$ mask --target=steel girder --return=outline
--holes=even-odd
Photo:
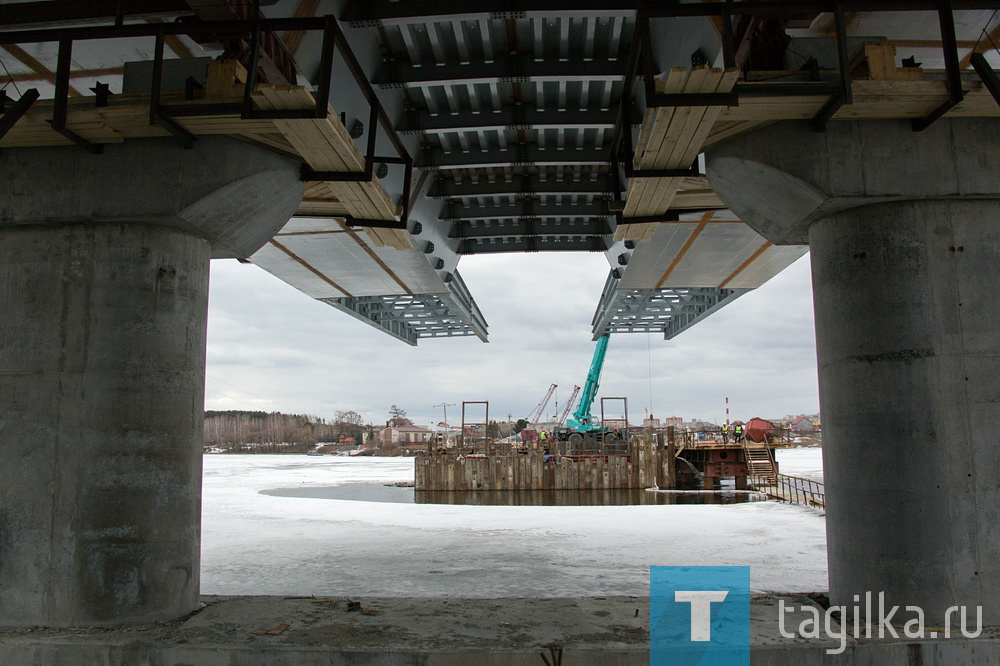
[[[606,251],[608,246],[606,238],[601,236],[578,236],[568,237],[546,236],[529,236],[510,238],[474,238],[464,239],[460,242],[457,254],[462,255],[515,252],[528,253],[544,251],[569,251],[602,252]]]
[[[457,271],[446,279],[450,292],[433,294],[391,295],[360,297],[319,299],[331,306],[383,331],[408,344],[415,346],[419,339],[476,335],[483,341],[487,341],[487,323]]]
[[[486,204],[473,202],[467,203],[449,201],[442,208],[440,219],[453,220],[493,219],[510,218],[585,218],[610,216],[607,202],[602,200],[567,202],[546,202],[534,197],[523,197],[512,203]]]
[[[564,1],[507,0],[502,3],[478,0],[437,0],[433,2],[401,3],[396,0],[352,0],[343,11],[342,20],[351,23],[353,27],[376,27],[382,25],[417,22],[431,22],[442,19],[460,20],[513,19],[572,14],[601,17],[634,15],[638,4],[635,0],[619,0],[612,2],[596,0],[576,0],[569,9]]]
[[[613,128],[618,114],[618,108],[588,110],[572,109],[561,110],[551,109],[544,110],[507,105],[498,111],[489,110],[478,112],[465,110],[457,113],[440,113],[433,115],[426,111],[411,111],[407,113],[401,126],[397,129],[402,134],[435,134],[457,132],[499,131],[506,129],[588,129]]]
[[[663,331],[665,339],[671,339],[698,321],[751,290],[747,289],[721,289],[709,287],[654,289],[618,289],[619,279],[611,271],[592,322],[593,340],[610,333]]]
[[[492,61],[465,65],[454,63],[432,66],[417,65],[403,60],[394,60],[384,63],[383,67],[372,79],[373,84],[383,89],[412,88],[499,83],[558,82],[602,81],[612,83],[621,81],[625,73],[626,63],[624,59],[608,60],[575,61],[551,59],[539,61],[530,56],[505,54]]]
[[[548,220],[536,218],[517,218],[509,221],[499,222],[489,221],[472,223],[463,220],[455,221],[448,238],[471,239],[490,239],[532,237],[559,237],[604,236],[611,234],[612,229],[607,220],[599,218],[589,219],[578,219]]]
[[[172,18],[182,14],[192,14],[193,10],[189,4],[183,0],[146,0],[140,3],[126,3],[119,0],[89,0],[85,2],[65,0],[4,3],[0,24],[5,29],[28,27],[39,27],[48,25],[59,26],[71,23],[86,23],[113,20],[120,14],[125,18]]]
[[[609,176],[588,174],[577,177],[568,174],[560,179],[550,176],[543,179],[538,175],[512,175],[509,180],[501,174],[492,180],[482,176],[475,182],[465,179],[460,183],[449,177],[438,177],[429,189],[428,196],[432,198],[456,199],[489,196],[523,196],[538,195],[589,194],[607,196],[611,195],[611,181]]]
[[[522,144],[503,149],[498,146],[491,147],[486,150],[454,151],[446,152],[439,148],[429,148],[422,151],[415,166],[422,170],[428,170],[462,168],[479,168],[534,165],[539,166],[603,166],[609,164],[610,159],[609,150],[603,147],[588,146],[580,148],[572,147],[548,147],[544,149],[532,144]]]

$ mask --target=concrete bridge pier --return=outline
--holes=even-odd
[[[91,155],[77,148],[10,149],[0,154],[0,456],[0,626],[87,626],[133,624],[180,617],[197,608],[199,591],[201,451],[209,258],[250,255],[288,220],[302,197],[296,161],[232,139],[202,139],[192,151],[169,140],[146,140],[106,146],[104,155]]]
[[[865,610],[865,592],[874,594],[873,616],[878,617],[877,594],[884,591],[886,607],[901,606],[894,620],[900,624],[916,617],[902,606],[918,606],[926,613],[926,625],[941,627],[949,606],[969,606],[969,627],[975,629],[975,606],[983,606],[983,626],[1000,624],[1000,564],[995,556],[1000,546],[1000,334],[1000,121],[989,119],[941,119],[919,134],[905,121],[831,122],[825,135],[813,132],[806,123],[784,122],[735,139],[708,153],[709,182],[734,212],[774,243],[808,243],[811,251],[824,449],[831,602]]]

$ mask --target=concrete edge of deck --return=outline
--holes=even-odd
[[[117,629],[0,629],[0,663],[75,664],[79,663],[226,666],[341,664],[373,665],[542,664],[544,654],[552,664],[560,651],[563,666],[648,664],[648,597],[526,598],[482,599],[245,596],[241,597],[203,597],[204,608],[185,619]],[[751,664],[829,664],[996,663],[1000,656],[1000,631],[987,628],[977,640],[958,636],[948,640],[847,640],[846,649],[839,655],[826,654],[837,642],[782,638],[776,631],[780,600],[799,607],[816,603],[804,593],[760,596],[749,619],[756,640],[749,653]],[[360,602],[360,610],[348,611],[348,601]],[[787,626],[798,626],[792,618]]]

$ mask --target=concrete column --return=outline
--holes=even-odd
[[[171,141],[137,141],[109,147],[98,157],[73,148],[9,150],[0,155],[0,463],[0,625],[57,627],[130,624],[181,617],[197,608],[199,591],[201,465],[208,271],[210,256],[248,256],[289,218],[302,195],[296,161],[228,139],[213,139],[187,152]]]
[[[809,243],[812,262],[824,449],[831,602],[838,605],[856,606],[855,595],[886,593],[887,606],[921,606],[929,626],[941,626],[948,606],[982,606],[984,625],[1000,624],[1000,569],[995,556],[1000,549],[1000,449],[995,441],[1000,428],[1000,298],[1000,181],[1000,122],[991,119],[940,120],[923,133],[913,133],[904,121],[831,122],[827,134],[815,134],[802,123],[782,123],[729,142],[708,155],[708,177],[725,202],[748,223],[774,243]]]
[[[0,390],[3,403],[0,432],[5,462],[0,467],[0,606],[0,624],[90,625],[122,619],[137,623],[182,615],[198,607],[201,450],[209,242],[190,234],[162,227],[77,224],[16,227],[0,230]]]
[[[1000,455],[996,444],[1000,425],[1000,297],[1000,206],[986,201],[924,201],[872,205],[829,216],[810,227],[824,441],[830,583],[839,603],[850,602],[854,594],[884,591],[894,605],[916,605],[938,620],[951,605],[982,605],[988,624],[1000,619],[1000,568],[995,564],[1000,545]]]

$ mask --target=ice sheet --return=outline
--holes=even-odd
[[[304,484],[323,485],[363,481],[413,481],[413,458],[356,458],[285,455],[209,455],[205,457],[202,556],[202,592],[208,594],[252,594],[471,597],[557,597],[648,594],[648,567],[652,565],[746,565],[754,567],[753,578],[761,591],[826,591],[825,519],[818,510],[770,502],[724,505],[668,505],[589,507],[519,507],[401,504],[268,496],[258,491]]]

